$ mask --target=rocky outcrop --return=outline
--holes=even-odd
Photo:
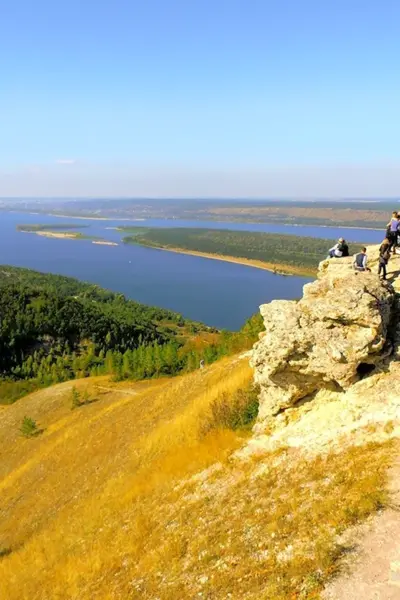
[[[251,363],[255,371],[255,380],[261,387],[259,417],[255,430],[262,434],[269,419],[323,389],[340,391],[347,390],[350,386],[377,366],[381,366],[394,349],[389,335],[395,327],[393,317],[396,305],[394,290],[390,283],[381,282],[376,273],[355,273],[351,267],[352,259],[342,259],[321,262],[317,281],[304,286],[303,297],[300,301],[274,301],[260,307],[267,331],[253,349]]]

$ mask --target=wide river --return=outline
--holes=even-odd
[[[149,220],[137,222],[88,220],[0,211],[0,263],[30,268],[45,272],[57,273],[96,283],[106,288],[123,293],[129,298],[151,305],[156,305],[176,311],[191,319],[200,321],[216,327],[234,330],[239,329],[246,319],[257,311],[260,304],[276,299],[293,299],[301,296],[302,286],[310,280],[305,278],[279,275],[251,267],[142,247],[121,244],[115,247],[92,244],[89,240],[51,239],[31,234],[16,231],[17,224],[34,224],[75,223],[89,226],[81,231],[89,235],[96,235],[108,240],[120,242],[122,233],[108,228],[130,224],[169,227],[200,227],[258,231],[329,238],[336,238],[343,234],[349,241],[377,243],[383,238],[382,232],[374,230],[326,228],[303,226],[227,223],[175,220]]]

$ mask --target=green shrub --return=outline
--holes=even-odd
[[[206,419],[202,431],[204,434],[213,429],[219,428],[236,430],[241,429],[249,429],[253,424],[258,414],[259,402],[258,398],[259,392],[259,387],[252,384],[249,387],[237,390],[233,396],[224,393],[211,403],[211,413]]]
[[[76,388],[75,385],[72,389],[71,396],[71,410],[73,410],[82,406],[83,402],[81,401],[81,397],[79,392]]]
[[[37,424],[32,418],[25,416],[22,422],[22,424],[20,430],[23,436],[28,438],[37,436],[42,431],[38,428]]]

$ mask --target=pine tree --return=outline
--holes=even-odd
[[[121,353],[119,352],[112,352],[112,372],[114,375],[114,380],[119,381],[123,379],[122,366],[123,358]]]
[[[76,388],[77,387],[73,386],[71,394],[71,410],[73,410],[80,407],[82,404],[81,398],[79,392]]]
[[[38,428],[37,424],[32,418],[25,416],[22,422],[20,430],[23,436],[29,438],[29,437],[33,437],[39,434],[40,430]]]
[[[166,372],[170,374],[174,374],[178,368],[178,362],[177,349],[175,345],[171,343],[168,343],[163,346],[163,350],[162,354],[165,362],[166,368]]]
[[[51,368],[51,375],[52,383],[58,383],[60,380],[57,369],[56,364],[53,364]]]
[[[163,371],[164,363],[160,346],[159,344],[155,343],[154,346],[153,356],[154,358],[154,369],[156,376],[160,375]]]
[[[145,377],[149,378],[153,376],[155,371],[154,358],[154,349],[152,346],[148,346],[145,348],[144,361],[144,367]]]
[[[113,371],[113,352],[110,350],[108,350],[106,354],[105,362],[104,366],[105,370],[106,373],[111,374]]]
[[[130,351],[126,351],[123,356],[122,367],[122,376],[126,378],[130,376],[131,372],[131,368]]]

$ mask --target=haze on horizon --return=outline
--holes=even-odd
[[[0,99],[0,197],[233,197],[238,198],[387,197],[400,196],[400,122],[398,118],[400,87],[398,76],[400,4],[389,0],[368,4],[359,0],[338,0],[334,3],[322,3],[317,0],[251,0],[200,0],[96,1],[57,3],[50,0],[14,0],[3,7],[0,33],[2,88]]]

